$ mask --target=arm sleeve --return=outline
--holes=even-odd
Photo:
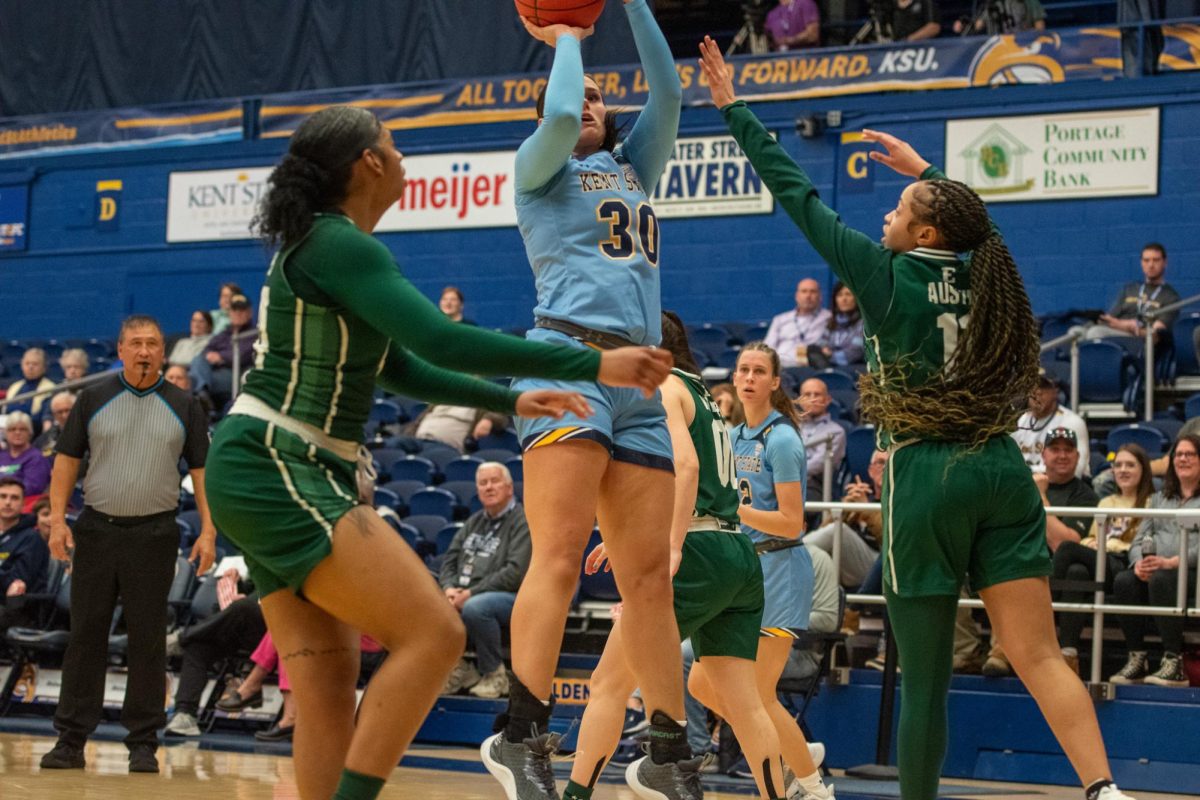
[[[183,457],[189,469],[199,469],[205,466],[210,440],[206,415],[198,398],[190,397],[187,404],[187,413],[186,438],[183,453]]]
[[[674,148],[681,112],[682,88],[670,49],[645,0],[635,0],[625,6],[638,52],[641,59],[649,91],[649,97],[630,133],[622,145],[622,151],[634,168],[647,195],[652,195]]]
[[[774,483],[804,482],[807,474],[806,449],[799,435],[785,423],[779,421],[776,428],[768,435],[765,451],[766,459],[771,466]]]
[[[518,394],[497,384],[481,380],[471,376],[436,367],[401,349],[392,347],[378,377],[378,383],[389,391],[433,404],[445,404],[492,410],[507,413],[513,413]]]
[[[844,225],[836,212],[822,202],[808,175],[794,162],[742,100],[724,107],[722,111],[731,132],[772,194],[822,258],[829,264],[837,276],[854,292],[864,316],[873,326],[882,322],[890,308],[893,291],[892,253],[862,233]]]
[[[509,533],[509,541],[504,564],[483,579],[473,592],[475,594],[492,591],[515,592],[520,588],[521,582],[528,568],[531,557],[531,539],[527,522],[522,513]]]
[[[326,237],[321,249],[304,259],[303,274],[324,294],[412,353],[446,368],[479,374],[554,378],[564,380],[595,380],[600,367],[600,352],[587,348],[571,348],[528,341],[451,321],[402,275],[387,248],[375,239],[348,227],[337,235]]]
[[[572,153],[580,135],[584,92],[584,75],[579,41],[569,34],[557,38],[554,60],[547,85],[542,120],[536,131],[523,142],[517,152],[515,166],[515,187],[518,192],[532,192],[542,187],[561,171]]]
[[[91,392],[84,391],[79,396],[68,417],[61,434],[55,446],[55,452],[63,454],[76,459],[82,459],[89,449],[88,443],[87,424],[91,414]]]

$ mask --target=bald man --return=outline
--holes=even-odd
[[[773,318],[764,341],[778,352],[782,367],[808,365],[807,350],[817,343],[828,324],[831,313],[828,309],[821,308],[821,287],[815,279],[807,278],[798,282],[795,294],[795,308],[777,315]]]

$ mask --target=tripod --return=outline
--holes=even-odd
[[[727,56],[742,52],[758,55],[768,53],[770,49],[768,38],[764,29],[766,14],[762,0],[747,0],[742,6],[744,20],[743,24],[732,40],[725,54]]]
[[[855,46],[869,42],[878,43],[892,42],[890,27],[884,24],[884,18],[879,7],[879,0],[871,0],[868,11],[869,18],[860,28],[850,40],[847,46]]]
[[[1016,22],[1009,10],[1005,0],[984,0],[984,2],[975,4],[970,21],[963,27],[960,36],[975,35],[977,26],[982,25],[988,35],[1012,32],[1016,29]]]

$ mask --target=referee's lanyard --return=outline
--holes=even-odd
[[[1143,283],[1138,296],[1137,311],[1137,315],[1139,319],[1143,318],[1146,311],[1150,304],[1154,303],[1162,288],[1162,284],[1157,285],[1152,293],[1147,298],[1146,294],[1147,284]]]

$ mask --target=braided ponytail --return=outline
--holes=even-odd
[[[860,381],[863,411],[872,421],[894,434],[964,442],[976,447],[988,439],[1011,431],[1038,377],[1039,340],[1030,302],[1018,269],[1002,237],[993,229],[982,199],[966,185],[955,181],[928,181],[914,193],[914,216],[937,229],[947,249],[970,253],[970,319],[962,331],[956,349],[940,370],[917,386],[907,386],[904,364],[889,370],[886,386],[878,375],[865,375]]]
[[[317,112],[304,121],[292,136],[288,152],[270,175],[267,189],[250,227],[271,245],[287,247],[301,240],[311,227],[315,213],[334,211],[345,198],[352,167],[364,150],[375,148],[382,129],[378,119],[370,112],[360,108],[345,106],[332,106]]]

